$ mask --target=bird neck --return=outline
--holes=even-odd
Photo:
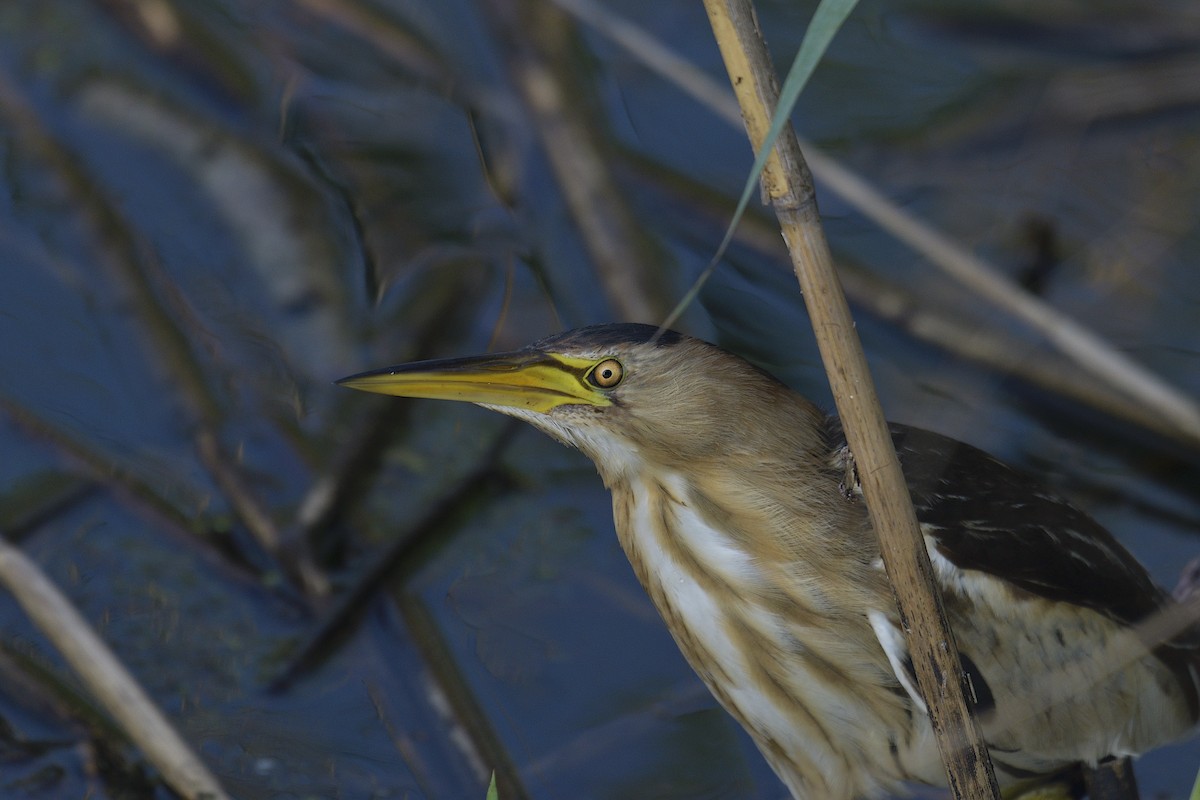
[[[640,580],[653,595],[663,576],[681,570],[713,591],[736,597],[787,597],[787,604],[824,617],[873,604],[879,596],[890,596],[882,573],[877,569],[878,549],[863,507],[840,492],[836,473],[807,460],[802,463],[721,464],[706,469],[695,465],[686,473],[665,468],[627,473],[611,484],[618,537]],[[829,586],[841,586],[858,596],[830,598]]]

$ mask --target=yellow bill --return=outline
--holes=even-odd
[[[519,351],[509,353],[418,362],[358,374],[336,381],[339,385],[370,392],[406,397],[463,401],[480,404],[525,409],[545,413],[558,406],[576,404],[607,406],[612,402],[585,379],[596,361],[534,351]]]

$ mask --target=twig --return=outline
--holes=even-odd
[[[434,529],[459,510],[468,496],[479,488],[480,483],[495,472],[497,460],[521,426],[511,421],[503,429],[472,470],[449,490],[420,517],[415,520],[404,530],[397,532],[392,542],[350,589],[337,602],[270,685],[271,690],[280,691],[302,675],[310,666],[316,657],[334,638],[348,629],[350,619],[360,611],[379,586],[424,539],[424,534]]]
[[[382,455],[392,443],[396,431],[404,429],[412,405],[403,403],[371,402],[358,401],[365,410],[357,414],[358,424],[344,439],[345,443],[340,446],[311,483],[299,504],[291,527],[284,536],[283,550],[290,561],[293,551],[307,552],[313,550],[315,538],[332,527],[372,486]]]
[[[285,575],[298,583],[306,601],[319,601],[329,594],[329,578],[311,558],[307,549],[285,552],[283,536],[275,522],[246,482],[244,474],[237,466],[234,460],[223,448],[215,431],[205,426],[197,431],[193,439],[199,461],[206,467],[237,517],[241,519],[247,530],[259,545],[280,567]]]
[[[17,544],[39,527],[90,498],[99,491],[100,485],[96,482],[66,473],[56,473],[52,488],[41,485],[34,505],[21,508],[6,508],[1,522],[6,538]],[[18,489],[11,493],[5,505],[9,505]],[[44,480],[39,480],[39,484],[44,484]]]
[[[494,771],[502,799],[507,800],[527,800],[530,795],[522,780],[522,774],[512,761],[504,742],[495,730],[489,714],[480,704],[470,682],[462,672],[458,658],[448,645],[443,631],[422,599],[407,593],[401,593],[398,598],[398,606],[411,639],[429,668],[423,688],[435,710],[450,729],[448,738],[457,749],[466,764],[479,779],[486,780],[490,770]]]
[[[308,12],[357,35],[371,46],[415,76],[452,95],[460,95],[464,90],[452,71],[447,68],[436,51],[413,32],[406,29],[392,17],[367,3],[338,0],[300,0],[295,4]]]
[[[119,661],[70,603],[36,565],[0,536],[0,581],[16,598],[30,618],[55,646],[101,704],[162,774],[166,782],[177,792],[187,798],[218,800],[228,797],[210,771],[190,749]]]
[[[990,758],[966,697],[966,680],[934,580],[931,566],[889,432],[820,223],[811,177],[790,125],[780,137],[764,171],[763,184],[776,210],[809,313],[844,429],[857,464],[871,520],[879,538],[884,564],[893,585],[920,689],[928,703],[930,719],[955,797],[999,797]],[[776,78],[750,0],[704,0],[708,15],[755,149],[762,145],[779,98]]]
[[[280,538],[275,524],[243,482],[240,471],[235,468],[230,458],[223,451],[214,431],[204,426],[195,435],[195,445],[199,460],[208,470],[229,501],[236,513],[256,540],[274,557],[278,553]]]
[[[53,424],[43,417],[10,397],[0,393],[0,412],[29,435],[44,441],[94,481],[130,499],[134,505],[138,505],[153,513],[160,520],[181,533],[198,538],[210,545],[215,544],[184,512],[128,466],[91,447],[79,437]],[[182,487],[188,498],[186,504],[197,508],[202,505],[202,493],[182,480],[175,480],[173,486]]]
[[[495,769],[504,788],[503,796],[517,800],[527,796],[516,769],[446,647],[440,632],[416,602],[401,596],[398,602],[412,641],[428,668],[428,679],[424,688],[433,706],[452,731],[450,738],[478,777],[485,777],[487,768]],[[347,630],[349,620],[359,612],[385,579],[428,538],[424,535],[443,524],[460,510],[470,495],[479,490],[481,482],[495,474],[496,462],[521,426],[517,421],[509,421],[472,470],[404,531],[398,532],[396,539],[322,621],[286,667],[270,684],[271,691],[283,690],[307,670],[320,652],[336,637]]]
[[[1062,398],[1088,406],[1103,414],[1154,433],[1174,443],[1190,442],[1192,447],[1200,449],[1200,437],[1183,436],[1177,427],[1156,413],[1154,407],[1140,403],[1121,392],[1093,372],[1081,370],[1078,364],[1065,355],[1051,351],[1032,359],[1028,348],[1016,347],[994,328],[981,328],[977,319],[947,309],[931,307],[916,294],[905,287],[881,280],[861,269],[851,269],[844,265],[840,272],[846,293],[856,305],[919,340],[930,343],[958,357],[970,360],[998,373],[1003,373]]]
[[[35,111],[8,78],[0,72],[0,111],[33,153],[48,164],[74,202],[78,215],[90,226],[93,237],[99,242],[100,260],[108,266],[115,284],[127,294],[147,335],[144,339],[171,377],[201,430],[196,442],[199,458],[220,486],[229,493],[230,504],[260,545],[274,557],[278,547],[278,535],[273,522],[250,491],[237,463],[223,452],[217,437],[224,415],[221,403],[211,384],[195,343],[203,338],[202,327],[172,280],[164,272],[151,247],[120,213],[116,204],[104,202],[104,192],[98,189],[82,161],[45,131]]]
[[[1136,400],[1154,407],[1160,415],[1193,440],[1200,440],[1200,408],[1180,391],[1140,364],[1116,350],[1092,331],[1001,276],[980,258],[943,236],[928,225],[890,203],[862,178],[834,164],[830,158],[811,158],[827,173],[836,168],[840,175],[837,194],[861,208],[873,207],[872,218],[882,227],[925,256],[939,268],[989,301],[1021,319],[1088,371],[1103,378]]]
[[[286,569],[292,570],[309,589],[311,599],[323,600],[329,596],[329,581],[315,559],[316,539],[335,526],[344,514],[369,490],[383,454],[390,445],[397,431],[404,430],[412,404],[379,402],[365,404],[372,411],[358,416],[360,422],[332,458],[322,458],[325,467],[315,478],[300,503],[292,524],[282,537],[279,559]],[[435,345],[444,341],[447,329],[455,329],[455,321],[477,306],[470,293],[450,284],[445,292],[421,294],[424,323],[410,315],[405,318],[408,325],[390,328],[397,342],[385,342],[381,349],[393,354],[398,350],[407,354],[399,360],[419,360],[432,357]],[[298,438],[298,446],[306,446]]]
[[[634,212],[613,181],[609,160],[594,125],[572,100],[569,65],[571,19],[554,6],[528,0],[489,0],[484,4],[496,29],[498,40],[506,43],[505,54],[510,73],[531,116],[566,203],[593,262],[607,298],[618,319],[643,322],[660,319],[669,309],[660,285],[660,259],[651,249]]]

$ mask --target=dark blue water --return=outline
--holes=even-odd
[[[692,676],[636,583],[612,533],[608,498],[589,463],[532,431],[520,431],[487,472],[431,523],[378,589],[282,690],[268,688],[323,618],[253,539],[213,469],[197,456],[196,432],[215,430],[228,468],[286,535],[315,483],[343,471],[356,442],[382,441],[344,511],[312,536],[337,597],[348,590],[401,532],[476,468],[503,424],[483,410],[424,402],[383,404],[332,386],[338,376],[410,358],[515,346],[558,329],[615,318],[529,112],[518,99],[484,3],[333,4],[189,1],[131,4],[13,0],[0,8],[0,479],[0,526],[21,534],[20,544],[59,583],[238,798],[480,797],[490,768],[509,769],[530,797],[780,797],[783,791],[750,743]],[[1106,10],[1055,2],[1030,17],[987,4],[867,3],[857,10],[799,104],[799,127],[896,201],[1014,276],[1051,253],[1044,297],[1189,394],[1200,391],[1196,209],[1200,203],[1200,99],[1163,81],[1164,67],[1195,64],[1199,35],[1190,9],[1150,2]],[[1197,547],[1196,451],[961,357],[857,306],[860,330],[889,416],[967,440],[1043,477],[1110,527],[1169,586]],[[645,236],[668,304],[708,261],[751,160],[744,137],[593,31],[582,30],[567,49],[614,183]],[[0,643],[14,665],[0,671],[0,717],[7,747],[0,797],[145,796],[145,783],[88,767],[100,728],[83,724],[78,684],[13,602],[0,597]],[[831,402],[795,283],[760,212],[761,240],[739,241],[686,320],[688,328],[754,359],[827,407]],[[852,207],[818,187],[832,248],[847,268],[899,286],[1034,363],[1051,353],[1038,337],[950,283]],[[608,3],[718,78],[721,64],[698,3]],[[1144,796],[1185,796],[1200,755],[1195,743],[1165,749],[1139,762]],[[759,13],[780,59],[795,52],[810,4],[762,3]],[[1137,80],[1152,88],[1123,103],[1121,89]]]

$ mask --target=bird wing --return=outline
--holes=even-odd
[[[1100,524],[1041,485],[978,449],[936,433],[895,424],[890,428],[919,520],[936,541],[938,552],[959,568],[981,571],[1037,596],[1090,608],[1126,625],[1135,624],[1168,603],[1167,594],[1154,583],[1141,564]]]
[[[920,523],[935,541],[938,553],[960,569],[980,571],[1039,597],[1089,608],[1125,626],[1133,626],[1175,601],[1151,579],[1143,566],[1101,525],[1033,479],[1014,470],[979,449],[932,432],[894,424],[890,429]],[[1192,720],[1200,718],[1200,627],[1194,625],[1152,648],[1155,655],[1176,675]],[[975,667],[964,664],[969,675]]]

